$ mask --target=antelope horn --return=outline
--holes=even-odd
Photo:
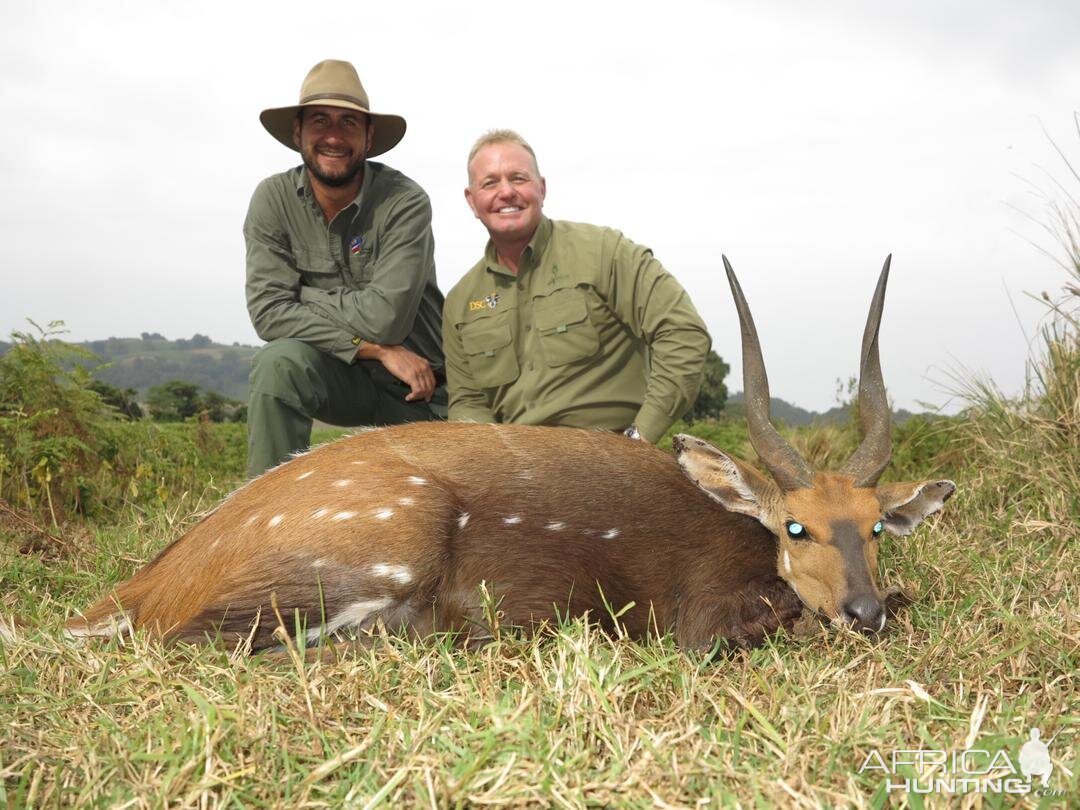
[[[738,313],[741,329],[745,407],[751,444],[783,492],[810,487],[813,472],[796,450],[782,438],[770,422],[770,393],[759,341],[751,314],[731,265],[725,255],[723,261]]]
[[[862,342],[858,399],[859,418],[864,438],[859,447],[842,468],[842,472],[852,477],[857,487],[874,487],[891,458],[891,421],[889,408],[879,360],[878,334],[891,261],[891,253],[885,260],[871,304]]]

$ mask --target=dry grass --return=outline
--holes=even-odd
[[[724,654],[715,663],[675,649],[668,638],[643,645],[604,636],[585,623],[568,623],[546,639],[504,637],[476,652],[459,651],[444,639],[421,644],[389,637],[335,663],[295,664],[204,648],[162,648],[138,636],[120,643],[78,645],[59,639],[55,631],[65,613],[131,570],[176,531],[165,514],[139,527],[104,531],[60,556],[22,555],[13,542],[0,546],[5,580],[3,611],[29,613],[45,630],[0,648],[0,794],[10,806],[480,806],[854,806],[904,805],[903,793],[886,794],[880,773],[857,773],[868,753],[902,748],[1003,749],[1014,757],[1031,726],[1062,733],[1051,750],[1057,768],[1053,784],[1076,802],[1077,665],[1080,660],[1080,580],[1075,562],[1078,534],[1077,430],[1068,425],[1066,445],[1041,416],[1012,408],[1008,428],[982,413],[959,423],[954,441],[966,443],[968,466],[955,472],[961,490],[942,515],[910,538],[885,544],[882,581],[904,584],[918,599],[878,640],[817,628],[807,637],[777,637],[759,651]]]

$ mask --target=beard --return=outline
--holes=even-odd
[[[335,188],[349,185],[363,170],[365,158],[362,154],[358,157],[354,156],[340,171],[330,173],[320,168],[317,162],[317,153],[315,147],[311,147],[303,151],[302,155],[304,164],[310,174],[317,180],[324,185]]]

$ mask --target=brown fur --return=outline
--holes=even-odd
[[[670,629],[683,647],[707,647],[719,636],[744,645],[796,620],[800,601],[777,575],[777,539],[755,519],[727,511],[686,478],[671,456],[651,446],[610,433],[523,426],[424,423],[362,433],[322,447],[282,465],[239,490],[137,574],[67,625],[73,633],[109,632],[118,617],[165,639],[201,640],[219,634],[231,644],[250,635],[255,650],[275,643],[272,593],[291,631],[294,616],[310,631],[349,617],[348,625],[368,626],[376,620],[421,634],[452,629],[479,638],[487,631],[478,587],[485,582],[506,624],[528,628],[560,616],[589,615],[611,628],[610,612],[634,603],[618,620],[632,637]]]
[[[857,488],[850,476],[832,473],[818,473],[813,480],[813,489],[792,490],[783,497],[788,519],[798,521],[806,528],[810,539],[803,543],[783,537],[780,549],[788,551],[791,567],[790,577],[802,599],[832,617],[836,617],[848,599],[860,592],[867,593],[880,601],[881,595],[873,580],[876,564],[877,542],[871,539],[873,526],[883,515],[874,488]],[[847,559],[836,542],[846,524],[850,525],[862,541],[857,550],[852,549],[853,559]]]

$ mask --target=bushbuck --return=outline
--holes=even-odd
[[[950,480],[875,485],[891,457],[890,420],[878,353],[878,331],[889,268],[887,258],[871,304],[862,344],[858,406],[865,439],[840,472],[815,472],[771,425],[768,385],[756,329],[727,257],[723,259],[741,323],[746,409],[751,443],[773,480],[696,437],[675,436],[673,454],[610,432],[502,424],[420,423],[359,433],[299,455],[239,489],[131,578],[65,626],[71,636],[106,635],[141,628],[166,640],[242,642],[257,650],[275,645],[280,616],[289,632],[317,636],[362,630],[381,620],[388,629],[419,634],[454,630],[473,643],[484,639],[494,606],[503,624],[529,628],[558,617],[584,615],[636,637],[670,630],[680,646],[703,649],[721,638],[745,646],[796,620],[803,606],[860,631],[881,631],[887,618],[874,575],[881,532],[904,535],[954,493]]]

